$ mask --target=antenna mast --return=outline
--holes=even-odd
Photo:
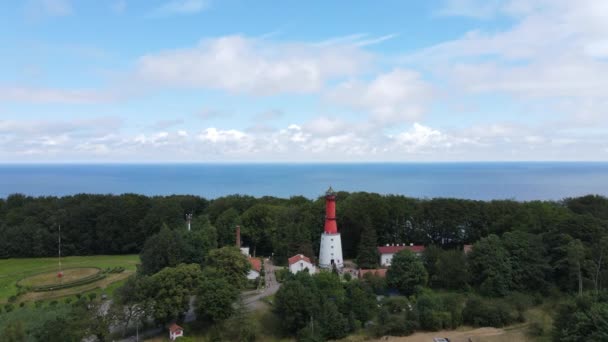
[[[57,275],[60,280],[61,284],[63,275],[61,260],[61,225],[59,225],[58,232],[58,258],[59,270],[58,275]]]

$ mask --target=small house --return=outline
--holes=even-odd
[[[289,269],[292,274],[295,274],[299,272],[307,269],[310,274],[316,273],[316,267],[312,263],[310,259],[302,254],[298,254],[288,259]]]
[[[247,275],[247,279],[251,280],[255,280],[256,279],[260,276],[261,268],[261,260],[258,258],[248,257],[249,262],[251,267]]]
[[[380,262],[381,266],[386,267],[390,266],[393,256],[400,251],[407,249],[414,253],[416,256],[421,257],[425,249],[425,246],[419,245],[414,245],[412,244],[408,246],[404,244],[400,245],[398,244],[388,245],[378,247],[378,252],[380,256]]]
[[[173,341],[179,337],[184,337],[183,328],[178,325],[174,323],[169,326],[170,340]]]

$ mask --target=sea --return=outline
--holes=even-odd
[[[330,186],[337,191],[363,191],[384,194],[396,194],[419,198],[457,198],[483,200],[502,199],[512,199],[521,201],[540,200],[559,200],[564,198],[592,194],[608,196],[608,162],[468,162],[464,163],[347,163],[241,164],[237,163],[211,164],[0,164],[0,198],[15,193],[37,196],[58,196],[82,193],[109,194],[134,193],[148,195],[193,194],[211,199],[230,194],[244,194],[258,197],[267,195],[286,198],[299,195],[311,198],[321,196]]]

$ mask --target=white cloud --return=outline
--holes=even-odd
[[[184,15],[195,14],[205,10],[209,8],[210,3],[206,0],[172,0],[165,3],[154,9],[150,12],[150,16],[155,17],[159,17],[173,15]]]
[[[342,83],[329,93],[328,98],[332,101],[370,112],[373,121],[383,123],[395,123],[419,119],[426,110],[426,106],[433,96],[433,90],[430,84],[422,80],[419,73],[411,70],[395,69],[387,73],[378,76],[368,83],[360,81],[350,81]]]
[[[219,38],[203,40],[196,47],[145,55],[138,60],[136,73],[142,80],[166,85],[220,89],[238,93],[247,93],[261,95],[269,95],[281,93],[306,93],[319,91],[326,81],[338,77],[352,75],[360,71],[368,59],[368,55],[351,44],[319,46],[302,43],[279,43],[239,36],[228,36]]]
[[[95,90],[83,90],[77,89],[73,90],[46,88],[38,88],[7,86],[0,86],[0,100],[14,102],[41,103],[54,103],[77,104],[86,104],[111,102],[121,97],[117,94]]]

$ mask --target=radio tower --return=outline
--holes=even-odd
[[[57,275],[57,276],[60,280],[61,284],[62,282],[63,274],[61,260],[61,225],[59,225],[58,228],[58,259],[59,271]]]
[[[191,223],[193,215],[192,213],[187,213],[189,214],[186,214],[187,228],[189,232],[191,229]]]

